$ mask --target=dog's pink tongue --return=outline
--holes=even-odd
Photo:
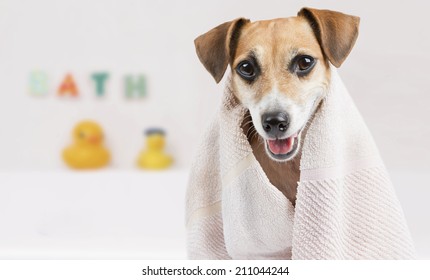
[[[290,138],[279,140],[268,140],[267,139],[269,148],[272,153],[277,155],[280,154],[286,154],[292,150],[293,146],[294,138],[296,137],[288,137]]]

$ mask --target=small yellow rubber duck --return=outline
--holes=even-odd
[[[103,145],[103,130],[97,123],[86,119],[85,121],[79,122],[74,128],[72,133],[74,142],[68,147],[64,149],[62,155],[64,160],[69,167],[80,169],[91,169],[103,167],[109,163],[110,159],[110,153]]]
[[[139,167],[146,169],[160,170],[167,168],[171,165],[173,161],[172,157],[164,153],[163,149],[165,145],[165,134],[163,130],[159,129],[150,129],[145,132],[147,137],[146,140],[146,150],[142,150],[142,151],[139,155],[137,163]]]

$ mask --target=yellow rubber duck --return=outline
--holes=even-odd
[[[68,147],[64,149],[62,155],[64,160],[69,167],[80,169],[91,169],[103,167],[109,163],[110,159],[110,153],[103,145],[103,130],[97,123],[86,119],[85,121],[79,122],[74,128],[72,133],[74,142]]]
[[[147,137],[146,140],[146,147],[139,155],[137,163],[139,167],[146,169],[160,170],[168,167],[172,164],[173,160],[171,156],[165,154],[163,150],[165,145],[165,134],[163,130],[159,129],[148,129],[145,133]]]

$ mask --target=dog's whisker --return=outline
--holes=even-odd
[[[252,124],[252,121],[252,120],[248,121],[243,124],[246,125]],[[252,125],[252,126],[253,126],[254,125]]]
[[[247,134],[251,131],[254,130],[255,130],[254,126],[252,125],[248,127],[246,135]]]
[[[257,137],[258,137],[258,133],[254,130],[250,132],[252,133],[251,134],[250,139],[252,140]]]

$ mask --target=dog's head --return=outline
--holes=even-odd
[[[330,82],[330,63],[337,67],[341,65],[351,51],[358,35],[359,18],[333,11],[303,8],[296,17],[254,22],[241,18],[222,24],[197,38],[195,42],[198,57],[217,82],[221,80],[228,66],[232,69],[231,86],[234,94],[241,104],[249,110],[254,127],[265,143],[266,151],[271,158],[278,161],[285,161],[293,158],[299,150],[301,133],[323,98]]]

